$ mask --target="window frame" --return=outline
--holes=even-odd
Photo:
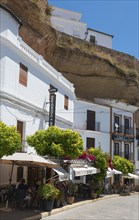
[[[120,155],[120,143],[118,142],[114,142],[114,155]],[[118,154],[117,152],[117,148],[118,147]],[[117,146],[115,145],[119,145]]]
[[[129,143],[126,143],[124,144],[124,158],[125,158],[129,160],[130,159],[130,144]],[[128,154],[127,154],[126,150],[128,145]],[[128,156],[127,156],[128,155]]]
[[[121,129],[122,125],[121,127],[122,120],[122,116],[117,114],[114,114],[114,132],[121,133],[122,133]],[[115,119],[117,117],[119,121],[118,120],[118,124]],[[116,128],[116,123],[118,126],[118,128]]]
[[[129,117],[125,116],[124,119],[124,133],[126,134],[130,134],[131,126],[131,117]],[[128,120],[128,126],[126,126],[126,120]],[[127,131],[128,129],[128,133]]]

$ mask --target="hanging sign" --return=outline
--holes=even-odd
[[[50,99],[49,114],[49,126],[54,126],[55,124],[55,111],[56,99],[56,95],[54,93],[50,93]]]
[[[129,137],[125,136],[114,135],[113,133],[112,138],[112,140],[122,141],[129,142],[134,142],[134,138]]]

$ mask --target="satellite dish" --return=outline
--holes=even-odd
[[[116,122],[115,125],[115,131],[118,132],[119,126]]]
[[[119,126],[116,122],[115,124],[115,127],[118,128],[119,128]]]

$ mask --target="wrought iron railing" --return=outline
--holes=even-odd
[[[124,125],[119,125],[115,123],[113,126],[114,130],[114,132],[119,133],[127,134],[132,135],[134,134],[134,130],[133,127],[126,128]]]

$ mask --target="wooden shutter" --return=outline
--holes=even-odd
[[[27,76],[28,68],[24,65],[21,63],[20,64],[20,68],[19,79],[19,83],[27,87]]]
[[[68,96],[65,95],[64,100],[64,109],[68,110],[68,103],[69,99]]]
[[[95,112],[93,111],[87,110],[87,130],[95,130]]]

